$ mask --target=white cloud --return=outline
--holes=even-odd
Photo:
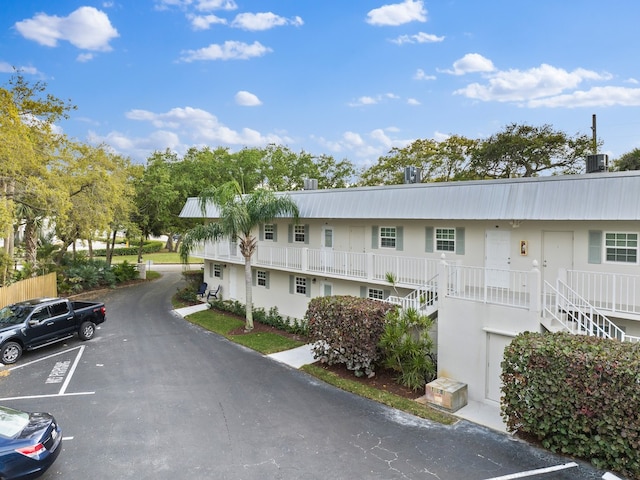
[[[80,7],[66,17],[50,16],[43,13],[38,13],[32,18],[17,22],[15,26],[18,32],[24,37],[45,46],[56,47],[59,41],[67,41],[76,47],[81,49],[95,51],[111,51],[110,40],[119,36],[117,30],[112,26],[108,17],[105,13],[92,7]]]
[[[234,10],[238,8],[236,2],[232,0],[198,0],[196,3],[196,9],[202,11],[225,10]]]
[[[14,66],[6,62],[0,62],[0,73],[12,73],[16,72],[35,75],[40,73],[38,71],[35,67],[27,66]]]
[[[427,12],[424,6],[424,2],[420,0],[405,0],[404,2],[396,4],[389,4],[372,10],[368,12],[366,22],[372,25],[379,26],[396,26],[415,21],[422,22],[426,22],[427,18]]]
[[[372,105],[380,103],[386,99],[395,100],[401,98],[395,94],[391,93],[387,93],[385,94],[379,94],[374,97],[370,96],[364,96],[360,97],[355,101],[348,103],[348,106],[355,107],[361,106]]]
[[[260,146],[272,143],[282,143],[283,139],[279,136],[274,134],[264,134],[249,128],[244,128],[239,131],[230,128],[219,122],[216,116],[204,110],[190,107],[174,108],[164,113],[157,113],[145,110],[132,110],[126,114],[127,118],[148,123],[158,130],[169,131],[183,139],[189,139],[189,144],[219,144],[237,146]],[[186,142],[181,139],[181,144]]]
[[[431,75],[427,75],[422,69],[418,69],[415,74],[414,73],[413,79],[418,80],[435,80],[437,76]]]
[[[186,16],[191,23],[193,30],[205,30],[209,29],[211,25],[216,24],[226,24],[228,20],[215,16],[217,15],[194,15],[190,14]]]
[[[186,62],[190,62],[200,60],[230,60],[241,59],[243,60],[255,57],[259,57],[271,52],[273,50],[264,46],[257,41],[250,45],[242,42],[234,41],[226,41],[223,45],[213,44],[204,48],[196,50],[189,50],[183,51],[180,60]]]
[[[570,108],[587,107],[620,106],[640,106],[640,88],[633,88],[610,86],[603,87],[595,87],[585,91],[577,91],[567,94],[554,96],[547,98],[530,100],[526,105],[530,107]]]
[[[245,106],[256,106],[263,105],[259,98],[255,95],[247,91],[238,91],[235,96],[235,100],[238,105]]]
[[[160,0],[156,0],[156,10],[166,10],[171,7],[187,8],[193,6],[196,10],[201,11],[226,10],[233,10],[237,9],[237,4],[232,0]]]
[[[470,98],[484,101],[517,102],[558,95],[567,90],[573,89],[586,80],[602,80],[612,78],[607,74],[602,74],[584,69],[577,69],[571,72],[545,64],[538,67],[523,71],[515,69],[497,72],[488,76],[488,82],[484,84],[473,83],[462,89],[453,92]]]
[[[304,23],[301,18],[297,16],[292,19],[287,19],[270,12],[265,12],[261,13],[242,13],[236,16],[230,26],[250,31],[264,31],[279,26],[289,25],[300,26]]]
[[[413,106],[417,106],[421,105],[421,102],[418,100],[414,98],[410,98],[408,99],[407,100],[407,104]]]
[[[471,53],[454,62],[453,66],[453,70],[442,70],[442,72],[457,75],[463,75],[468,73],[487,72],[491,72],[495,70],[495,68],[491,60],[488,59],[477,53]]]
[[[406,44],[427,43],[435,43],[444,41],[445,37],[443,36],[437,36],[432,34],[428,34],[423,32],[419,32],[418,34],[410,35],[402,35],[394,39],[390,40],[393,43],[400,45]]]

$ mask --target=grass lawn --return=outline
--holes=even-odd
[[[151,261],[155,264],[178,264],[183,263],[178,252],[171,252],[161,251],[161,252],[145,254],[143,256],[143,262]],[[137,264],[137,255],[127,255],[121,256],[115,255],[112,259],[112,264],[122,263],[126,261],[131,264]],[[202,264],[203,260],[199,258],[189,257],[188,264]],[[98,258],[105,258],[103,257],[95,257]]]

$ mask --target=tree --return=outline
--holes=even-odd
[[[617,171],[640,170],[640,148],[636,148],[630,152],[623,154],[620,158],[613,161],[613,169]]]
[[[593,150],[593,139],[586,135],[578,135],[571,137],[563,132],[553,130],[550,125],[544,125],[540,127],[526,125],[510,124],[502,131],[481,142],[479,147],[475,152],[470,168],[479,178],[496,178],[529,177],[537,176],[543,173],[560,174],[578,173],[585,170],[585,158]]]
[[[474,151],[477,147],[478,141],[459,136],[453,135],[442,141],[437,141],[430,139],[420,139],[403,148],[393,148],[388,155],[381,157],[376,164],[362,172],[361,179],[361,185],[399,184],[404,183],[405,167],[415,167],[421,169],[423,182],[435,182],[461,180],[473,178],[473,174],[468,168]]]
[[[250,332],[253,328],[252,301],[252,284],[251,259],[256,249],[257,239],[253,233],[260,224],[269,223],[276,217],[285,215],[293,217],[297,221],[299,213],[297,205],[288,195],[278,195],[268,190],[260,189],[246,195],[237,181],[231,181],[219,187],[204,192],[199,198],[203,216],[206,216],[206,208],[211,202],[217,210],[218,221],[199,225],[190,230],[185,235],[180,250],[182,259],[185,263],[189,255],[196,245],[202,242],[216,241],[222,238],[238,239],[241,253],[245,261],[244,266],[246,293],[246,314],[245,331]]]

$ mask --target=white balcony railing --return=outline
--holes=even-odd
[[[640,276],[632,275],[570,270],[567,274],[567,282],[576,293],[587,300],[598,309],[613,313],[619,313],[640,314]]]
[[[621,341],[634,341],[635,337],[626,338],[625,332],[607,318],[603,313],[563,282],[558,281],[556,287],[552,286],[549,282],[544,282],[543,309],[544,314],[554,319],[572,333],[614,339]]]
[[[448,275],[447,295],[456,298],[521,308],[530,308],[529,278],[530,272],[522,271],[495,269],[489,269],[482,267],[475,267],[447,264]]]

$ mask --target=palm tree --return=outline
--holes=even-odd
[[[292,216],[296,222],[299,214],[297,204],[287,195],[277,195],[273,192],[266,190],[257,190],[249,194],[244,194],[240,185],[237,181],[231,181],[219,187],[202,193],[199,198],[201,209],[204,217],[206,210],[206,206],[211,203],[217,208],[218,221],[197,226],[186,233],[180,248],[181,258],[186,262],[187,257],[197,244],[209,241],[216,241],[222,238],[239,239],[240,250],[245,260],[246,313],[245,332],[253,330],[252,302],[252,283],[251,260],[257,245],[257,238],[252,232],[261,224],[270,222],[278,216]]]

